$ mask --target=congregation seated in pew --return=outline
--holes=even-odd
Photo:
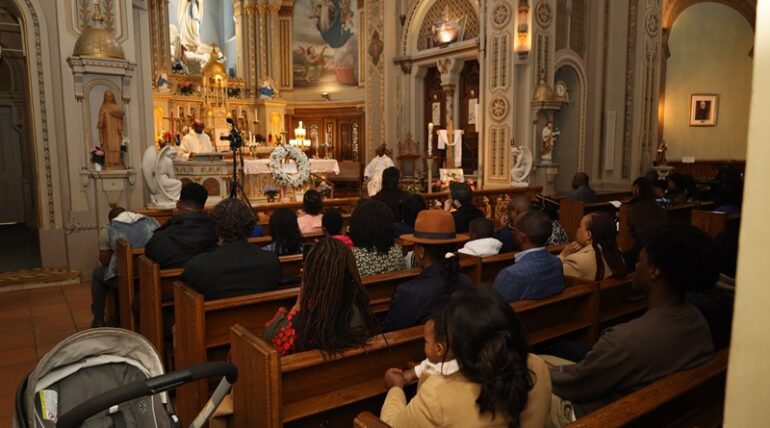
[[[296,213],[292,210],[288,208],[279,208],[271,215],[269,224],[271,237],[273,242],[263,247],[264,250],[274,253],[279,256],[283,256],[297,254],[301,254],[303,249],[302,242],[302,234],[299,227]]]
[[[133,248],[143,248],[159,225],[154,218],[127,211],[121,207],[115,207],[108,214],[109,224],[99,231],[99,265],[92,273],[91,292],[92,302],[91,309],[93,318],[91,327],[105,327],[105,308],[107,296],[110,290],[118,290],[118,271],[116,249],[116,241],[121,238],[127,240]]]
[[[414,234],[402,235],[401,239],[415,243],[414,255],[417,263],[422,270],[419,276],[397,287],[393,294],[388,312],[382,327],[386,332],[410,327],[421,324],[445,305],[452,293],[456,290],[473,286],[471,279],[460,271],[459,258],[456,253],[457,244],[468,240],[467,234],[456,234],[454,228],[454,220],[448,212],[441,210],[424,210],[417,216]]]
[[[567,245],[559,256],[564,266],[564,275],[571,276],[591,281],[609,278],[622,278],[628,274],[616,240],[617,228],[613,217],[604,212],[594,212],[583,216],[576,234],[576,241]]]
[[[453,210],[452,213],[455,223],[455,229],[457,233],[467,233],[469,230],[470,222],[475,219],[484,217],[484,213],[473,205],[472,200],[473,192],[470,186],[466,183],[453,182],[449,184],[450,194],[450,198],[446,201],[444,209],[448,211]]]
[[[528,210],[520,214],[515,218],[512,239],[520,251],[515,256],[515,263],[499,272],[494,282],[494,288],[503,298],[507,302],[512,302],[520,300],[539,300],[560,293],[564,288],[563,268],[560,259],[546,251],[546,242],[551,233],[551,222],[547,214],[541,211]]]
[[[301,234],[314,234],[322,231],[322,218],[323,202],[321,194],[316,189],[309,189],[303,196],[303,214],[297,217],[297,221]]]
[[[238,199],[229,198],[218,203],[210,213],[220,244],[214,251],[200,254],[192,258],[185,264],[181,280],[203,295],[205,300],[211,300],[273,290],[279,287],[281,276],[280,263],[277,255],[248,243],[246,238],[252,230],[255,223],[254,215],[250,207]]]
[[[520,194],[513,194],[506,207],[506,213],[503,227],[495,232],[494,237],[499,240],[503,244],[499,252],[506,253],[517,251],[513,237],[513,221],[519,215],[533,209],[533,203],[526,195]],[[546,245],[560,245],[568,242],[568,237],[566,232],[558,220],[551,219],[551,234],[548,238]]]
[[[405,270],[405,264],[401,247],[395,243],[393,235],[393,216],[389,208],[382,202],[372,199],[361,201],[350,217],[349,234],[353,244],[353,252],[360,275],[365,276],[396,271]]]
[[[573,177],[571,184],[573,191],[567,194],[566,198],[571,200],[580,201],[587,203],[591,203],[596,202],[597,196],[595,190],[590,187],[590,177],[584,172],[577,172]]]
[[[551,421],[553,426],[562,426],[655,380],[677,371],[697,366],[709,360],[714,352],[709,326],[701,313],[694,307],[684,302],[685,293],[712,287],[717,278],[719,257],[713,241],[705,232],[686,224],[670,224],[661,226],[651,233],[641,253],[633,279],[634,289],[648,293],[648,311],[641,317],[605,330],[598,341],[580,362],[572,362],[545,356],[549,366],[554,396],[551,408]]]
[[[484,218],[477,218],[470,223],[469,232],[470,241],[466,242],[464,246],[458,250],[458,253],[482,257],[498,255],[503,243],[493,237],[494,227],[490,219]]]
[[[445,309],[433,316],[425,326],[425,352],[429,364],[423,365],[437,370],[423,370],[416,396],[408,403],[403,388],[406,382],[413,380],[415,375],[412,371],[394,367],[386,372],[385,377],[388,392],[380,417],[392,427],[470,426],[542,428],[548,415],[551,387],[547,366],[541,358],[528,352],[528,348],[521,324],[513,309],[493,291],[480,287],[474,287],[454,293]],[[485,316],[477,316],[478,308],[484,308]]]
[[[319,349],[331,354],[365,344],[373,335],[379,332],[379,325],[370,308],[368,295],[362,284],[351,250],[339,240],[332,238],[324,238],[312,247],[307,254],[299,295],[293,308],[280,308],[273,319],[268,322],[263,336],[283,355],[314,349]]]
[[[400,189],[399,183],[400,177],[400,171],[395,167],[389,167],[382,171],[382,187],[380,191],[371,198],[382,202],[387,205],[393,215],[394,221],[397,223],[403,221],[400,206],[410,195],[406,192]]]
[[[667,222],[667,215],[665,209],[658,204],[656,200],[652,182],[643,177],[639,177],[632,183],[632,198],[629,202],[629,226],[631,237],[634,241],[634,245],[623,253],[624,262],[628,271],[633,271],[647,233],[656,226]]]
[[[349,247],[354,246],[349,236],[343,234],[343,218],[339,210],[334,208],[331,208],[324,211],[323,215],[322,224],[323,230],[326,236],[339,240]]]
[[[201,253],[215,250],[217,243],[217,238],[211,219],[202,212],[209,194],[201,184],[191,182],[184,185],[181,190],[180,199],[177,203],[178,214],[174,215],[155,231],[152,237],[145,246],[145,255],[159,264],[161,269],[184,266],[189,259]]]

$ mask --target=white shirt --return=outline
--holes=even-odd
[[[369,181],[367,185],[368,193],[370,197],[378,193],[382,185],[382,174],[385,169],[389,167],[395,166],[391,158],[386,155],[381,156],[375,156],[366,167],[364,172],[364,176],[369,178]]]
[[[213,151],[212,144],[209,136],[205,133],[198,134],[191,130],[187,135],[184,136],[178,149],[179,155],[180,157],[189,158],[192,153],[208,153]]]
[[[459,366],[455,358],[446,362],[433,363],[427,358],[418,365],[413,368],[418,379],[421,377],[422,373],[436,374],[440,374],[445,376],[453,374],[459,371]]]

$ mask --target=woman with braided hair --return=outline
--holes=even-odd
[[[580,225],[576,233],[576,241],[567,245],[559,256],[563,263],[565,276],[570,276],[592,281],[596,281],[608,278],[623,278],[628,274],[622,254],[618,247],[616,239],[617,228],[613,217],[603,212],[586,214],[581,220]]]
[[[264,337],[271,342],[282,355],[313,349],[318,349],[331,354],[338,353],[348,348],[364,345],[371,336],[379,331],[378,322],[370,310],[368,297],[363,286],[350,248],[337,239],[325,238],[313,246],[306,256],[302,284],[296,304],[289,310],[281,308],[273,319],[267,323]]]
[[[425,352],[431,364],[423,362],[417,394],[408,404],[403,389],[404,384],[416,376],[412,371],[393,368],[385,373],[385,383],[389,389],[380,417],[393,428],[450,426],[542,428],[548,415],[551,396],[551,384],[548,368],[541,358],[528,352],[528,347],[521,323],[512,308],[495,291],[482,287],[473,287],[454,294],[445,308],[425,324]]]

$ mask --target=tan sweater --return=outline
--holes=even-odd
[[[433,375],[423,376],[417,394],[411,402],[407,403],[403,388],[390,388],[381,412],[381,418],[394,428],[449,427],[496,427],[507,428],[511,418],[505,413],[498,412],[494,420],[489,413],[480,414],[475,402],[480,392],[480,385],[469,381],[459,372],[449,376]],[[542,359],[531,353],[528,358],[528,367],[535,375],[535,384],[529,393],[526,407],[521,416],[520,428],[542,428],[550,409],[551,385],[547,367]]]
[[[591,281],[596,280],[596,253],[592,245],[588,245],[566,257],[559,255],[559,257],[562,261],[565,276],[569,276]],[[608,278],[612,275],[612,271],[607,262],[603,259],[604,265],[604,279]]]

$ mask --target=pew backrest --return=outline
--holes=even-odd
[[[699,210],[693,210],[691,214],[691,220],[693,225],[708,233],[710,236],[715,237],[725,230],[730,223],[740,223],[740,214],[728,215],[726,213],[713,211]]]
[[[720,426],[722,421],[725,387],[725,381],[729,349],[724,349],[719,351],[707,362],[697,367],[668,375],[567,425],[571,428],[606,427],[608,428],[619,427],[686,426]]]
[[[293,421],[384,393],[382,375],[389,367],[404,367],[408,361],[418,361],[424,358],[423,343],[423,326],[418,326],[373,337],[366,346],[348,350],[336,355],[327,355],[317,350],[302,352],[283,357],[268,343],[255,335],[246,327],[238,325],[231,328],[232,345],[231,358],[242,374],[233,390],[234,412],[234,426],[265,427],[280,427],[283,423]]]
[[[179,280],[184,268],[160,269],[159,264],[150,259],[145,254],[137,259],[140,288],[139,298],[140,309],[139,331],[144,336],[155,346],[163,361],[167,361],[165,357],[165,324],[164,319],[169,317],[164,317],[163,312],[173,312],[173,282]]]

